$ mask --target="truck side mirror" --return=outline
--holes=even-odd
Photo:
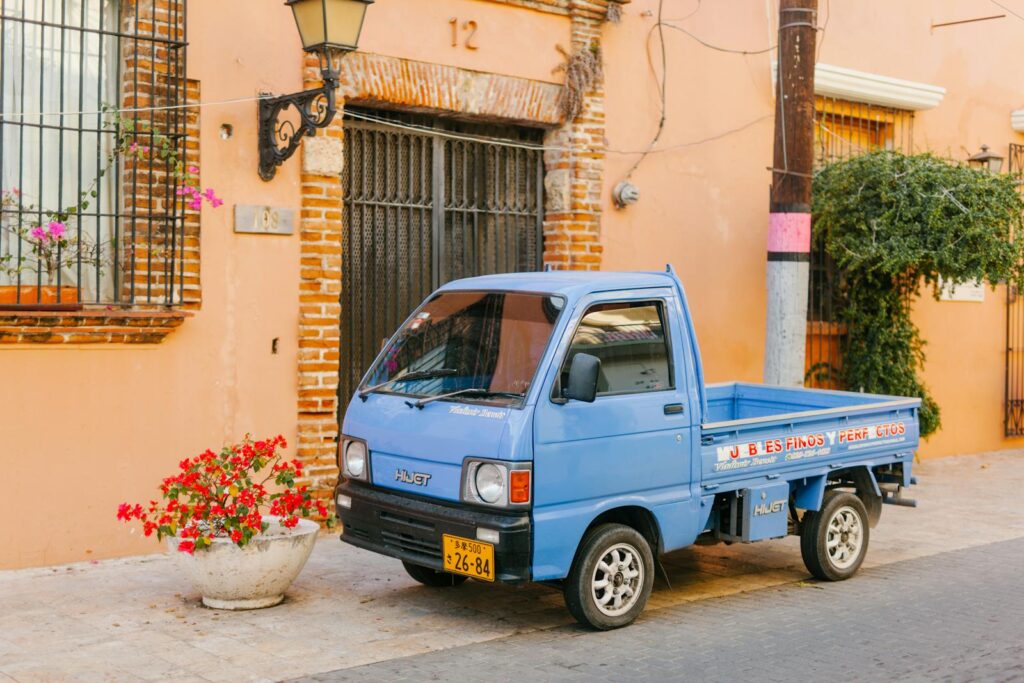
[[[567,387],[565,391],[565,398],[591,403],[595,400],[601,363],[598,357],[585,353],[578,353],[573,357],[570,367]]]

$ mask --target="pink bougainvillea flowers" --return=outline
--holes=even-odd
[[[223,204],[223,200],[216,196],[215,192],[213,188],[207,188],[203,194],[203,197],[210,203],[213,208],[217,208]]]
[[[29,234],[32,238],[44,243],[49,240],[58,241],[63,237],[67,229],[65,223],[58,221],[50,221],[46,227],[39,225],[31,229]]]

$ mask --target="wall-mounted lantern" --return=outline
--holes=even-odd
[[[291,7],[304,50],[318,55],[323,83],[322,87],[288,95],[262,98],[259,102],[258,118],[259,174],[264,181],[274,178],[277,167],[293,154],[304,136],[330,124],[336,112],[335,90],[338,86],[339,72],[332,67],[332,58],[335,53],[346,53],[356,49],[364,20],[366,9],[375,0],[286,0],[286,5]],[[301,120],[297,127],[290,121],[279,121],[280,114],[290,106],[295,106]]]
[[[979,152],[971,156],[967,160],[971,167],[980,170],[986,170],[992,173],[998,173],[1001,171],[1003,160],[1002,156],[990,151],[988,146],[983,144]]]

